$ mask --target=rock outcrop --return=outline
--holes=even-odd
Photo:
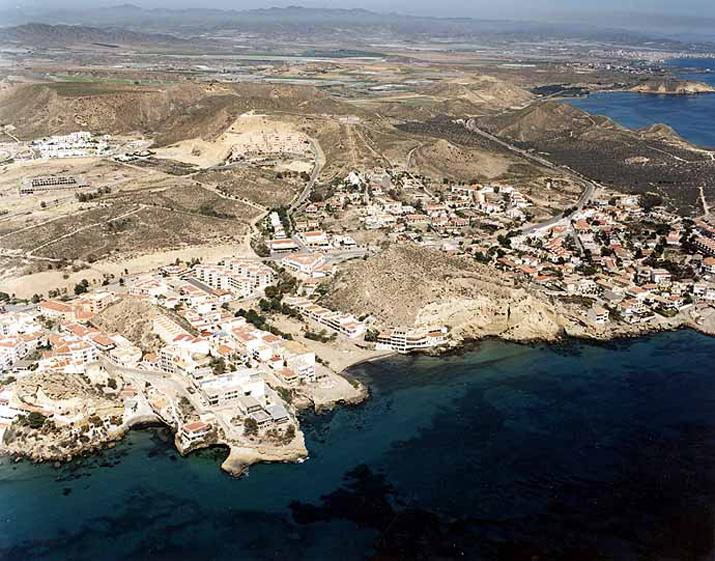
[[[379,255],[367,260],[351,264],[338,276],[326,304],[332,307],[360,315],[368,312],[376,316],[380,324],[388,326],[441,325],[449,327],[455,341],[491,336],[497,336],[513,340],[555,339],[563,332],[560,318],[550,304],[513,285],[512,279],[467,257],[450,256],[442,252],[414,245],[394,245]]]
[[[696,81],[684,80],[650,80],[635,86],[629,91],[646,94],[669,95],[693,95],[707,93],[715,93],[715,88],[706,83]]]
[[[230,445],[230,451],[228,456],[221,466],[221,469],[233,476],[239,476],[245,473],[248,468],[252,465],[263,462],[274,462],[293,463],[301,461],[308,457],[308,453],[302,432],[298,431],[292,442],[286,445],[280,446],[273,446],[261,444],[255,447],[247,447],[234,445]]]
[[[555,340],[564,332],[559,318],[551,307],[520,289],[514,289],[510,298],[495,298],[487,296],[476,296],[470,299],[457,299],[427,305],[418,313],[417,325],[444,325],[450,328],[454,342],[494,336],[513,341]]]

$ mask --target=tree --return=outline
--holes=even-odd
[[[79,295],[87,292],[88,291],[89,283],[87,279],[82,279],[79,283],[75,285],[74,290],[75,295]]]
[[[17,380],[14,376],[7,376],[7,377],[1,380],[0,381],[0,387],[12,384]]]
[[[497,240],[501,246],[509,248],[511,247],[511,240],[509,237],[501,235],[497,235]]]
[[[278,386],[276,390],[280,398],[287,403],[293,403],[293,395],[292,391],[284,387]]]
[[[115,379],[113,378],[109,378],[107,384],[108,387],[114,390],[118,389],[117,388],[117,383]]]
[[[25,423],[31,428],[37,430],[41,429],[44,425],[47,419],[48,418],[38,412],[33,411],[28,414],[25,418]]]
[[[220,375],[224,373],[226,369],[226,365],[225,361],[223,357],[215,357],[211,356],[210,365],[215,375]]]
[[[641,195],[640,200],[641,205],[646,213],[656,206],[659,206],[663,204],[663,200],[661,196],[654,193],[646,193]]]
[[[368,329],[364,337],[365,342],[377,342],[378,337],[379,333],[377,330],[372,329]]]
[[[256,436],[258,433],[258,425],[255,419],[251,417],[247,417],[244,421],[244,435],[249,436]]]
[[[296,432],[295,425],[292,424],[287,427],[285,434],[285,438],[287,442],[288,442],[292,441],[295,436]]]

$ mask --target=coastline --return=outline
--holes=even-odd
[[[51,463],[57,467],[76,458],[88,456],[113,447],[127,435],[129,431],[152,427],[168,428],[172,433],[174,446],[181,455],[185,456],[197,450],[220,446],[227,448],[228,453],[220,468],[234,478],[243,475],[251,465],[264,462],[296,463],[305,460],[308,456],[303,433],[298,422],[295,435],[291,441],[278,444],[265,440],[251,438],[249,443],[237,443],[217,434],[214,438],[185,447],[179,437],[178,428],[147,406],[142,406],[133,414],[125,417],[121,425],[106,433],[96,434],[85,442],[74,440],[72,448],[62,448],[55,442],[48,444],[35,442],[34,446],[23,441],[21,446],[0,445],[0,457],[6,457],[13,461],[27,460],[33,463]],[[356,380],[352,381],[341,374],[330,371],[325,376],[324,388],[313,388],[310,396],[298,394],[293,404],[295,414],[311,409],[317,414],[327,412],[338,406],[358,405],[369,397],[368,387]],[[375,360],[382,357],[367,358],[361,360]]]
[[[115,431],[101,439],[77,446],[75,449],[55,454],[48,454],[46,449],[40,451],[30,448],[20,450],[0,449],[0,456],[8,457],[12,461],[28,460],[34,463],[52,463],[57,467],[78,457],[85,457],[113,447],[126,436],[129,431],[153,427],[163,427],[173,431],[175,448],[183,457],[197,450],[219,446],[227,448],[228,452],[220,467],[225,472],[234,477],[241,477],[253,465],[266,462],[297,463],[309,459],[309,451],[306,446],[304,434],[301,430],[296,431],[296,436],[288,443],[281,445],[258,441],[252,446],[232,442],[220,437],[186,448],[181,445],[176,428],[155,413],[143,411],[129,418]],[[476,350],[480,343],[489,340],[500,340],[523,345],[556,344],[578,341],[593,344],[603,344],[652,336],[661,333],[689,329],[706,336],[715,337],[715,329],[699,325],[692,320],[682,320],[670,326],[641,326],[637,329],[613,331],[597,334],[586,332],[570,332],[565,329],[556,337],[509,338],[498,334],[462,338],[430,352],[418,352],[409,354],[443,357],[453,356]],[[351,395],[340,395],[324,400],[312,400],[300,395],[293,405],[297,413],[311,409],[317,414],[328,412],[339,406],[352,406],[361,404],[370,397],[369,387],[350,375],[350,370],[365,364],[391,359],[400,355],[395,351],[383,351],[376,355],[355,357],[352,361],[346,361],[339,372],[331,372],[355,390]]]

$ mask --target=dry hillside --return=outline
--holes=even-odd
[[[374,258],[349,264],[337,277],[325,304],[339,309],[357,314],[372,313],[383,326],[444,325],[451,327],[456,337],[473,338],[496,335],[519,340],[557,337],[561,331],[560,320],[550,305],[536,299],[521,289],[512,287],[506,278],[502,278],[492,269],[478,264],[468,258],[448,256],[442,252],[413,245],[394,245]]]
[[[479,125],[499,136],[519,141],[525,146],[546,155],[552,162],[563,165],[614,189],[632,193],[655,193],[683,214],[702,213],[701,193],[709,200],[715,192],[715,163],[708,154],[689,145],[667,127],[658,125],[642,130],[629,130],[602,116],[592,116],[568,104],[555,102],[546,102],[518,111],[507,112],[495,117],[487,117],[479,120]]]
[[[469,80],[458,80],[442,81],[425,89],[424,93],[431,95],[442,101],[448,100],[452,102],[456,100],[462,100],[482,110],[492,111],[516,106],[520,106],[533,100],[534,95],[527,91],[515,85],[494,77],[485,75],[478,75]]]
[[[498,153],[492,153],[482,149],[456,145],[446,140],[439,140],[425,144],[415,150],[411,162],[411,166],[422,174],[438,178],[446,177],[454,181],[469,181],[474,179],[482,181],[498,178],[506,173],[512,163],[507,155]]]
[[[96,83],[63,83],[19,85],[5,92],[0,100],[0,122],[14,124],[19,136],[28,139],[85,129],[97,133],[123,133],[135,131],[151,131],[159,129],[170,118],[183,113],[196,104],[207,94],[201,86],[187,84],[160,89],[146,87]]]
[[[109,47],[116,47],[120,45],[145,45],[155,47],[160,45],[186,47],[192,43],[171,35],[155,33],[141,33],[119,28],[102,28],[72,25],[52,25],[40,23],[29,23],[13,27],[7,27],[0,30],[0,44],[30,46],[34,48],[41,47],[52,47],[90,45]]]
[[[160,341],[152,330],[153,319],[160,314],[158,308],[144,300],[127,296],[118,302],[105,309],[93,318],[92,323],[102,330],[108,333],[119,333],[146,352],[152,352],[158,349]]]
[[[618,127],[615,123],[604,117],[591,115],[569,104],[549,101],[544,103],[533,105],[523,109],[481,119],[480,124],[484,127],[489,129],[499,136],[507,137],[515,140],[524,141],[542,140],[548,138],[568,135],[575,131],[584,131],[597,126],[612,129]]]
[[[305,183],[299,176],[284,173],[279,177],[277,172],[272,170],[246,167],[236,167],[226,170],[212,170],[199,173],[195,178],[203,184],[211,186],[224,194],[241,199],[246,199],[269,208],[289,204]]]
[[[162,87],[124,85],[112,83],[64,82],[58,83],[24,84],[5,90],[0,98],[0,123],[12,123],[20,137],[30,139],[49,135],[66,133],[82,129],[98,133],[126,133],[138,131],[156,138],[159,145],[167,145],[190,138],[212,139],[226,130],[239,114],[249,111],[269,112],[287,112],[295,114],[346,114],[354,112],[353,108],[334,100],[316,88],[305,86],[275,86],[264,84],[204,85],[185,83]]]

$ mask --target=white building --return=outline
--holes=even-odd
[[[599,304],[594,304],[591,308],[588,313],[588,319],[594,324],[599,325],[603,325],[608,323],[610,316],[609,311],[605,308]]]
[[[365,323],[359,320],[352,315],[330,310],[316,304],[306,298],[297,297],[285,299],[286,304],[296,309],[305,318],[314,321],[324,327],[351,338],[356,338],[364,335],[367,329]]]
[[[325,277],[329,275],[331,271],[326,265],[326,256],[320,253],[297,253],[284,257],[281,261],[282,265],[291,270],[302,274],[308,277],[319,278]]]
[[[189,334],[185,329],[169,318],[161,314],[153,319],[153,330],[165,344],[171,344],[180,336]]]
[[[203,421],[194,421],[182,425],[179,431],[179,436],[184,446],[187,447],[194,445],[204,440],[212,432],[212,427],[210,424]]]
[[[31,146],[39,153],[40,157],[45,159],[62,158],[76,158],[101,156],[110,152],[110,145],[108,141],[109,136],[95,137],[90,133],[85,131],[80,131],[60,136],[53,136],[32,142]]]
[[[293,251],[298,249],[298,245],[291,239],[274,239],[269,242],[269,247],[272,252],[284,252]]]
[[[664,269],[653,269],[651,272],[651,279],[654,283],[658,284],[662,284],[671,282],[672,278],[671,274],[668,270]]]
[[[312,248],[318,248],[327,249],[331,247],[331,244],[327,234],[322,231],[314,230],[316,231],[309,231],[301,233],[299,236],[305,245]]]
[[[261,408],[267,406],[267,394],[265,382],[258,371],[250,369],[243,369],[201,381],[198,388],[209,405],[213,407],[222,407],[237,404],[248,397],[254,399]]]
[[[376,347],[379,349],[393,350],[402,353],[436,347],[442,345],[446,342],[447,329],[443,327],[441,328],[427,328],[426,327],[409,329],[401,328],[397,328],[379,333]]]

